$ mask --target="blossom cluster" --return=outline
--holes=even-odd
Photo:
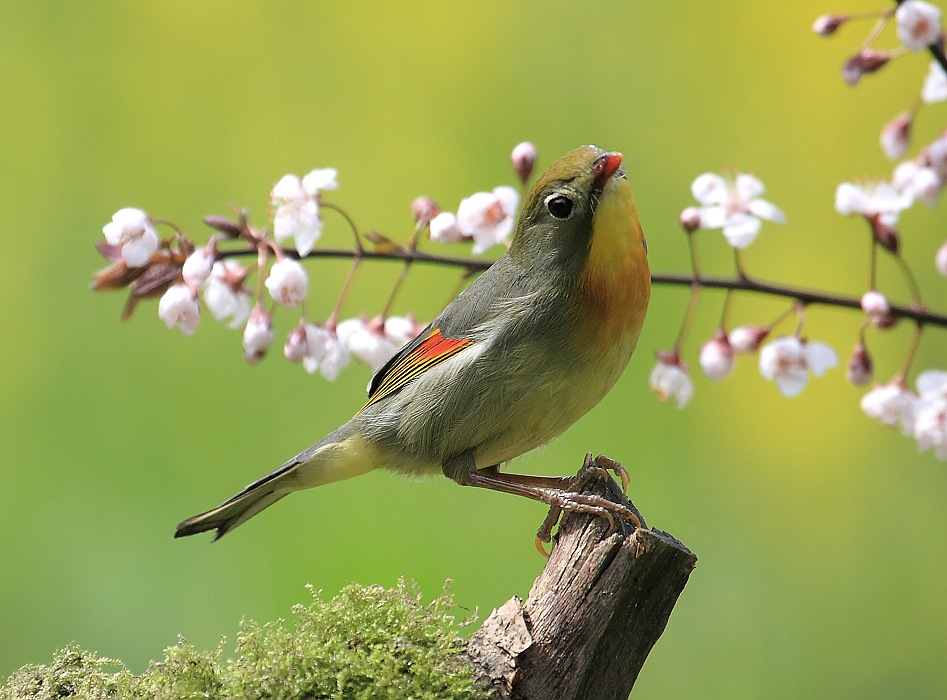
[[[900,257],[900,233],[896,227],[901,213],[919,201],[933,208],[947,182],[947,130],[911,158],[898,164],[889,180],[840,183],[835,192],[835,210],[842,215],[862,217],[868,225],[872,243],[869,270],[870,287],[859,299],[864,316],[857,342],[848,362],[846,377],[851,384],[864,387],[874,380],[874,364],[865,340],[868,325],[884,331],[897,321],[887,296],[874,287],[877,247],[896,257],[912,292],[912,309],[925,309],[909,266]],[[681,409],[693,399],[695,389],[681,351],[702,282],[692,236],[701,229],[721,228],[728,243],[736,250],[737,280],[747,281],[740,252],[756,239],[763,221],[786,223],[783,211],[760,197],[765,190],[759,179],[741,172],[728,177],[706,172],[693,181],[690,192],[700,205],[684,208],[679,221],[690,239],[693,278],[691,305],[674,348],[660,351],[649,382],[662,401],[672,399]],[[699,365],[706,378],[718,382],[732,375],[736,355],[758,352],[758,370],[765,380],[772,380],[785,397],[797,396],[813,376],[819,377],[840,364],[838,354],[827,344],[801,336],[805,307],[800,298],[791,310],[767,325],[744,325],[728,331],[725,326],[731,301],[728,293],[721,326],[700,348]],[[920,449],[933,448],[939,459],[947,458],[947,372],[927,369],[916,378],[917,393],[907,390],[905,380],[923,328],[919,323],[901,368],[889,382],[874,386],[861,401],[865,413],[889,425],[899,425],[904,433],[915,438]],[[897,8],[879,12],[880,27],[893,15],[902,49],[885,52],[870,48],[875,35],[843,66],[843,77],[854,86],[863,74],[875,72],[895,57],[930,48],[934,56],[917,105],[947,100],[947,77],[940,9],[919,0],[905,0]],[[881,134],[881,147],[893,161],[903,157],[907,151],[917,106],[886,125]],[[829,36],[854,17],[836,14],[819,17],[813,30]],[[798,323],[794,333],[767,341],[776,325],[794,313]],[[947,277],[947,241],[934,254],[936,270]]]
[[[947,61],[943,55],[944,33],[941,26],[942,14],[941,9],[922,0],[905,0],[896,7],[877,13],[881,25],[894,16],[900,48],[884,51],[872,48],[871,44],[878,33],[877,29],[843,67],[843,76],[849,84],[856,85],[864,74],[877,72],[896,57],[927,50],[935,53],[921,87],[919,97],[913,106],[897,115],[880,130],[880,147],[889,159],[898,160],[904,157],[910,147],[913,128],[921,106],[947,101]],[[878,242],[889,250],[896,250],[899,240],[895,225],[901,212],[920,201],[933,208],[947,183],[947,130],[918,151],[917,156],[899,163],[888,180],[840,184],[836,193],[836,210],[845,215],[861,215],[867,219]],[[814,32],[827,36],[832,35],[845,23],[858,18],[840,14],[830,14],[818,18],[813,27]],[[935,255],[935,264],[940,274],[947,276],[947,240]]]
[[[342,209],[323,200],[323,192],[338,189],[335,169],[319,169],[301,177],[287,174],[270,191],[273,228],[255,229],[242,211],[237,222],[219,216],[204,219],[216,232],[205,245],[197,246],[176,228],[174,237],[161,241],[156,232],[156,221],[141,209],[121,209],[103,229],[106,240],[97,247],[113,264],[97,274],[94,289],[128,288],[131,292],[126,317],[141,298],[159,297],[158,316],[170,327],[190,336],[197,331],[204,308],[218,321],[242,331],[243,354],[250,363],[262,359],[276,340],[273,316],[279,309],[299,310],[299,320],[284,337],[283,352],[288,359],[332,381],[355,359],[377,370],[424,328],[411,316],[388,315],[398,284],[379,314],[338,320],[350,282],[362,260],[364,240],[409,259],[423,237],[438,243],[471,242],[474,253],[508,242],[520,199],[514,188],[503,186],[462,199],[456,213],[442,211],[433,198],[419,197],[412,204],[416,232],[406,248],[379,234],[355,232],[352,272],[332,313],[320,323],[308,320],[305,309],[311,286],[304,260],[318,255],[317,243],[322,232],[321,208]],[[771,323],[727,328],[728,305],[719,329],[699,348],[698,363],[703,374],[714,382],[732,376],[738,355],[757,354],[758,372],[788,398],[802,393],[812,377],[820,377],[841,364],[838,354],[829,345],[803,336],[804,306],[799,302]],[[765,187],[755,175],[740,173],[703,173],[692,182],[691,192],[698,205],[684,208],[679,221],[690,239],[693,271],[691,311],[702,283],[693,240],[699,231],[718,228],[735,252],[738,282],[747,280],[741,255],[758,237],[764,221],[785,224],[784,211],[762,197]],[[917,378],[917,394],[905,390],[904,368],[894,379],[869,391],[861,403],[867,414],[913,435],[921,448],[933,447],[937,455],[946,459],[947,373],[928,371]],[[839,213],[863,216],[870,226],[875,243],[896,256],[898,214],[923,195],[895,182],[870,185],[842,183],[835,194]],[[681,409],[694,398],[694,385],[681,351],[692,316],[689,309],[675,348],[659,352],[649,383],[662,401],[673,400]],[[859,300],[865,317],[845,374],[851,383],[863,387],[874,380],[873,362],[864,340],[866,325],[887,329],[897,319],[886,296],[872,287]],[[947,138],[931,145],[913,162],[947,180]],[[525,187],[536,161],[536,148],[527,142],[515,147],[511,156],[513,169]],[[774,328],[794,312],[798,324],[791,334],[776,335]],[[470,259],[458,258],[465,280],[472,269]],[[237,255],[256,255],[256,267],[242,264]],[[254,271],[258,276],[255,286],[247,282]],[[231,248],[234,242],[244,242],[244,250]],[[291,240],[293,248],[280,247]]]
[[[287,173],[271,189],[272,229],[252,229],[243,213],[237,222],[221,217],[209,217],[204,221],[218,232],[200,248],[178,231],[168,242],[158,238],[155,219],[139,208],[121,208],[103,228],[106,241],[97,248],[113,264],[97,274],[93,289],[129,288],[131,292],[126,318],[141,298],[160,297],[157,314],[169,329],[176,328],[189,337],[197,331],[203,308],[217,321],[241,330],[245,359],[253,363],[263,358],[276,339],[273,316],[278,307],[301,310],[301,317],[284,341],[284,355],[311,373],[318,372],[331,381],[355,358],[376,371],[424,328],[410,316],[393,316],[385,312],[369,319],[364,316],[336,321],[345,293],[330,316],[321,323],[308,322],[304,306],[309,293],[309,275],[301,261],[312,253],[322,234],[323,192],[338,189],[336,169],[314,169],[303,177]],[[503,186],[462,199],[456,213],[442,212],[431,198],[418,198],[413,207],[418,232],[426,230],[430,239],[440,243],[472,241],[472,252],[481,253],[499,244],[509,244],[520,196],[513,187]],[[523,184],[529,179],[536,159],[536,148],[526,141],[515,148],[511,156],[512,168]],[[260,283],[254,288],[246,282],[254,270],[234,258],[241,250],[225,252],[220,246],[230,240],[241,240],[249,245],[243,252],[256,253]],[[373,241],[372,236],[355,231],[357,251],[362,249],[362,237]],[[291,243],[291,251],[280,246]]]
[[[681,213],[681,223],[690,233],[699,229],[720,229],[728,243],[737,250],[745,249],[757,238],[764,220],[785,224],[785,216],[781,209],[760,197],[765,190],[761,181],[751,174],[737,173],[732,179],[713,173],[704,173],[696,178],[691,185],[691,192],[701,207],[688,207]]]
[[[861,399],[861,408],[870,417],[892,427],[898,426],[905,435],[915,439],[919,450],[933,449],[938,459],[947,460],[947,372],[930,370],[917,375],[915,392],[910,391],[901,379],[877,386]]]
[[[839,365],[838,355],[828,344],[818,341],[810,341],[797,335],[778,337],[766,344],[762,343],[770,332],[770,328],[755,326],[741,326],[727,333],[721,329],[700,348],[699,364],[704,375],[712,381],[721,381],[732,375],[736,355],[759,352],[758,368],[762,378],[774,382],[782,395],[792,397],[798,395],[808,383],[810,375],[821,377],[829,370]],[[658,351],[658,360],[650,376],[650,386],[662,402],[673,398],[678,408],[684,408],[694,396],[694,388],[686,363],[682,360],[678,351]]]
[[[887,9],[874,13],[867,13],[855,16],[835,13],[821,16],[815,20],[812,28],[815,33],[824,36],[834,35],[843,25],[853,20],[874,17],[879,18],[880,24],[865,43],[842,65],[842,78],[851,86],[858,84],[864,75],[878,72],[896,58],[910,52],[919,52],[943,42],[943,32],[941,28],[941,9],[922,0],[903,0],[896,9]],[[878,49],[872,46],[880,28],[894,15],[900,47],[893,49]]]

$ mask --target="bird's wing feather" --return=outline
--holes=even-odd
[[[444,336],[439,328],[429,327],[403,348],[384,365],[373,377],[369,386],[369,398],[362,410],[399,390],[423,372],[451,358],[471,345],[474,341],[469,338],[450,338]]]

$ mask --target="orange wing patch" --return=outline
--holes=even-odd
[[[460,352],[474,342],[468,338],[451,339],[443,337],[439,328],[435,328],[416,346],[401,357],[396,357],[391,365],[380,370],[383,374],[371,393],[368,401],[359,412],[399,390],[425,371],[447,360]]]

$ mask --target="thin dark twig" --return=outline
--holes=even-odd
[[[695,285],[708,288],[765,294],[795,300],[807,305],[820,305],[861,310],[861,297],[835,294],[782,284],[762,281],[749,277],[726,277],[654,272],[652,276],[652,283],[658,285],[691,287]],[[368,260],[382,260],[430,264],[463,268],[468,276],[488,269],[494,261],[481,259],[431,254],[416,250],[400,249],[381,251],[342,249],[315,249],[304,258],[327,258],[350,259],[358,257]],[[890,314],[897,318],[909,319],[919,324],[947,328],[947,315],[914,306],[891,304]],[[218,252],[220,258],[242,256],[255,252],[251,250],[230,250]],[[295,250],[285,247],[282,252],[287,256],[300,259]]]
[[[694,286],[771,295],[795,300],[807,305],[819,305],[861,310],[861,298],[819,291],[770,282],[764,282],[748,277],[712,277],[664,272],[652,272],[651,284],[684,287]],[[360,257],[366,260],[390,260],[400,262],[424,263],[463,268],[469,276],[485,270],[492,265],[494,261],[432,254],[406,248],[382,251],[363,250],[359,252],[348,248],[320,248],[308,254],[306,258],[332,258],[349,259]],[[922,325],[947,328],[947,314],[940,314],[921,307],[891,304],[891,315],[897,318],[909,319]],[[217,253],[220,258],[234,257],[250,254],[253,250],[228,250]],[[298,259],[299,255],[292,248],[283,248],[283,254]]]
[[[689,287],[695,283],[708,288],[753,292],[794,299],[806,305],[821,305],[862,310],[860,297],[833,294],[780,284],[760,281],[750,278],[744,279],[702,276],[696,280],[691,275],[667,273],[652,273],[652,283],[657,284],[684,286]],[[926,309],[892,304],[890,310],[893,316],[912,320],[920,324],[947,328],[947,315],[932,312]]]

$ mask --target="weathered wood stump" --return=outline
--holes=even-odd
[[[569,512],[564,513],[551,555],[525,602],[516,596],[492,613],[468,644],[468,657],[479,681],[494,691],[494,698],[521,700],[606,700],[627,698],[650,650],[664,630],[674,606],[697,562],[696,556],[672,536],[659,530],[637,529],[629,522],[617,518],[614,530],[601,516]],[[638,512],[612,479],[593,478],[583,485],[580,492],[601,495]],[[583,469],[600,461],[588,457]]]

